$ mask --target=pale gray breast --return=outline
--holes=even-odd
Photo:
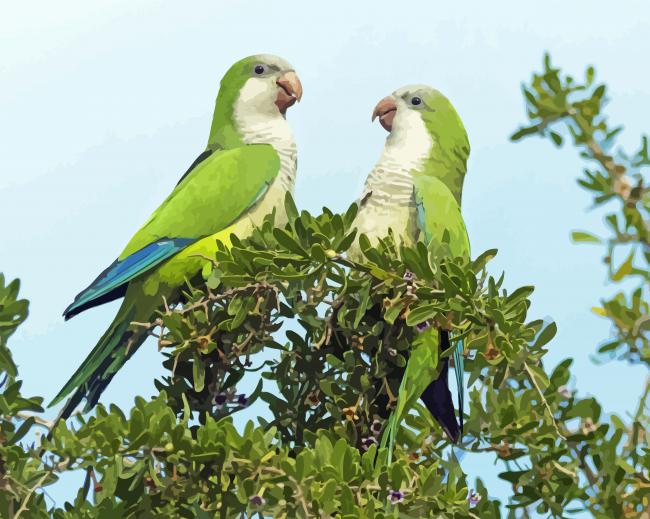
[[[372,191],[373,195],[367,202],[372,205],[382,205],[387,204],[393,206],[408,205],[412,204],[413,184],[411,173],[395,164],[385,163],[381,163],[376,166],[368,176],[365,186],[365,193]]]
[[[364,192],[365,198],[356,217],[354,224],[360,234],[365,234],[373,245],[381,238],[387,237],[390,228],[392,229],[397,242],[411,244],[417,235],[416,209],[413,193],[413,184],[411,176],[408,172],[401,170],[396,172],[388,173],[379,164],[368,176]],[[357,259],[361,255],[356,242],[349,251],[353,259]]]
[[[297,165],[297,153],[295,145],[280,147],[275,147],[275,148],[280,160],[280,170],[276,179],[284,191],[288,191],[293,194],[295,184]]]

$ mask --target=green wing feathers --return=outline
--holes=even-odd
[[[168,197],[151,216],[129,242],[118,259],[123,259],[150,244],[164,238],[175,238],[198,239],[212,235],[226,228],[244,213],[262,195],[279,172],[280,162],[278,155],[271,145],[257,144],[214,153],[197,165],[176,187]]]
[[[183,272],[191,267],[187,262],[176,261],[177,255],[203,238],[207,238],[227,228],[244,214],[264,194],[279,171],[280,163],[278,155],[270,145],[256,144],[214,153],[200,162],[188,173],[130,241],[115,263],[78,296],[65,313],[68,317],[80,311],[123,295],[125,300],[113,322],[86,359],[54,399],[51,406],[57,403],[71,393],[75,393],[61,414],[64,418],[85,396],[88,407],[92,407],[115,374],[145,340],[147,336],[131,326],[132,321],[149,322],[160,304],[163,296],[169,296],[156,281],[161,269],[174,270],[179,279],[190,278],[197,272]],[[149,284],[160,289],[148,290]]]
[[[464,367],[463,362],[463,345],[460,340],[454,347],[453,355],[458,393],[459,418],[460,427],[456,421],[451,395],[448,388],[448,370],[449,358],[439,356],[453,344],[453,338],[449,332],[430,326],[417,336],[412,346],[411,353],[399,390],[396,407],[391,416],[382,439],[382,445],[389,445],[389,453],[392,453],[397,429],[406,415],[418,399],[422,399],[428,409],[452,441],[456,442],[462,434],[464,397],[463,388]],[[433,252],[456,257],[470,258],[470,247],[466,228],[457,199],[443,181],[431,175],[414,174],[414,194],[417,213],[417,224],[421,238]]]
[[[448,246],[451,254],[455,257],[470,258],[469,238],[459,204],[450,190],[442,181],[435,177],[420,175],[415,178],[415,194],[418,211],[418,225],[429,247]],[[463,428],[464,398],[464,346],[462,341],[455,341],[451,335],[450,340],[454,348],[453,356],[458,395],[460,433],[462,436]]]
[[[445,244],[449,246],[452,256],[469,258],[470,254],[469,238],[459,205],[449,188],[438,178],[424,175],[416,175],[414,182],[415,190],[414,194],[417,209],[418,225],[426,243],[430,246],[439,246]]]

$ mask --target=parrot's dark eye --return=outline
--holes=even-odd
[[[411,104],[415,106],[417,106],[421,104],[422,102],[421,98],[420,98],[416,96],[411,99]]]
[[[265,71],[265,67],[262,65],[256,65],[254,69],[254,72],[259,75],[263,74]]]

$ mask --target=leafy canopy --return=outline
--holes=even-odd
[[[638,412],[630,420],[606,414],[594,398],[582,398],[571,386],[570,358],[549,371],[542,361],[557,326],[527,318],[532,286],[507,291],[503,275],[492,277],[484,268],[497,251],[490,250],[471,260],[450,257],[448,244],[431,251],[421,245],[397,250],[390,235],[375,248],[360,236],[366,259],[356,264],[344,255],[355,237],[352,227],[356,206],[344,214],[299,212],[288,199],[289,225],[276,229],[272,214],[248,241],[233,240],[233,248],[221,247],[198,280],[187,286],[184,304],[165,308],[153,323],[142,323],[156,339],[169,373],[156,382],[159,393],[151,398],[136,397],[132,410],[98,406],[94,414],[62,423],[46,438],[52,424],[42,417],[41,397],[25,397],[6,341],[27,316],[27,302],[18,298],[19,282],[0,279],[0,510],[2,517],[255,517],[501,517],[503,508],[480,480],[469,482],[458,460],[463,453],[491,453],[504,469],[499,477],[513,484],[505,515],[526,518],[531,512],[559,518],[584,509],[596,517],[639,517],[649,506],[647,390],[640,398]],[[560,144],[567,133],[590,164],[580,181],[599,204],[617,205],[607,216],[613,236],[599,239],[584,231],[574,233],[575,240],[604,243],[611,280],[639,280],[639,286],[603,302],[595,311],[612,321],[612,339],[600,347],[602,353],[648,364],[647,247],[648,199],[643,167],[648,165],[647,140],[636,155],[608,154],[615,136],[601,112],[606,88],[594,84],[592,68],[582,84],[562,74],[546,60],[543,69],[524,89],[530,123],[512,136],[542,135]],[[426,322],[449,328],[465,341],[470,402],[463,441],[453,451],[427,410],[418,404],[399,431],[392,463],[378,444],[420,323]],[[71,504],[52,503],[45,492],[65,472],[85,470],[86,481]],[[237,412],[257,401],[267,404],[269,412],[256,423],[235,428]],[[256,389],[247,395],[240,392],[243,377],[259,379]]]

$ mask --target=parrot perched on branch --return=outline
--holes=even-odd
[[[380,159],[367,178],[354,226],[374,244],[392,229],[397,243],[409,246],[420,240],[437,251],[444,242],[452,257],[470,257],[470,248],[466,228],[460,209],[463,183],[469,151],[468,137],[461,120],[449,100],[438,91],[428,86],[416,85],[401,88],[378,103],[372,114],[389,133]],[[456,443],[462,435],[463,421],[463,348],[461,341],[454,345],[454,362],[458,387],[459,421],[456,420],[453,401],[448,386],[448,356],[440,356],[454,342],[449,331],[424,324],[415,340],[400,386],[396,404],[382,438],[384,446],[389,441],[392,452],[396,430],[416,401],[420,398],[452,442]],[[360,258],[362,253],[357,242],[350,250],[351,258]]]
[[[94,348],[50,404],[55,405],[72,393],[58,418],[66,419],[82,400],[86,399],[85,411],[92,408],[114,376],[147,337],[145,329],[132,323],[152,321],[165,302],[178,301],[183,286],[201,272],[206,257],[214,257],[218,241],[229,245],[231,233],[243,239],[272,211],[276,210],[276,222],[281,225],[286,219],[284,203],[286,193],[293,191],[296,172],[296,149],[291,129],[285,118],[287,109],[302,98],[302,86],[292,66],[281,58],[270,55],[254,55],[238,61],[227,72],[221,81],[206,150],[193,163],[172,192],[132,238],[117,259],[77,296],[63,314],[66,320],[89,308],[123,297],[123,302],[114,320]]]

